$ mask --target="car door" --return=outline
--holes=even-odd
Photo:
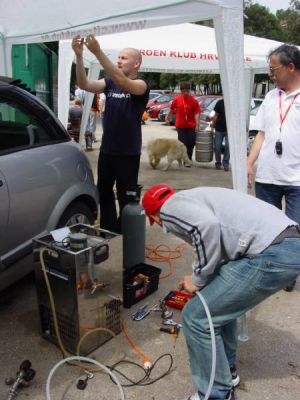
[[[63,157],[60,150],[61,144],[66,138],[53,137],[49,123],[49,128],[42,122],[44,117],[31,106],[18,103],[16,95],[13,99],[4,99],[0,97],[0,161],[1,181],[5,183],[0,188],[1,204],[0,208],[1,258],[1,265],[8,267],[30,252],[32,247],[32,237],[40,233],[45,228],[50,209],[56,204],[58,194],[63,189],[60,185],[61,177],[61,172],[57,165],[57,160]]]
[[[0,169],[0,258],[2,253],[3,255],[4,249],[4,245],[3,247],[5,234],[7,228],[8,214],[9,208],[8,195],[8,191],[7,186],[4,175],[2,173]],[[1,261],[1,257],[0,259],[0,272],[2,268]]]

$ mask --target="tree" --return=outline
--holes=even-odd
[[[290,2],[290,8],[287,10],[278,10],[276,15],[282,27],[283,31],[285,35],[285,41],[296,45],[300,45],[300,1],[294,1],[296,0]]]
[[[252,1],[247,1],[246,6],[244,12],[245,16],[244,25],[244,29],[245,33],[250,35],[257,36],[264,38],[276,40],[280,41],[284,41],[284,32],[282,26],[281,26],[277,17],[269,11],[269,9],[265,7],[258,4],[253,4]]]

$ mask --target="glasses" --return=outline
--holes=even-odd
[[[269,71],[272,73],[283,66],[284,65],[277,65],[279,66],[271,67],[273,66],[268,66]]]

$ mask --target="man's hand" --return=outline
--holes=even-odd
[[[254,172],[253,167],[248,164],[247,166],[247,170],[248,184],[248,188],[251,189],[252,187],[254,176]]]
[[[78,35],[74,37],[72,41],[72,48],[77,56],[81,57],[83,53],[83,38],[80,37],[80,35]]]
[[[99,43],[95,37],[95,36],[91,34],[86,37],[85,42],[86,47],[97,57],[99,55],[100,51],[100,47]]]
[[[192,281],[192,277],[193,276],[190,275],[182,277],[178,285],[178,289],[180,290],[184,290],[192,294],[199,290],[202,287],[195,285]]]

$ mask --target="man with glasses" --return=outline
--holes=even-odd
[[[269,75],[277,87],[267,94],[256,116],[256,122],[260,129],[252,146],[248,159],[247,167],[248,173],[248,186],[252,186],[254,174],[254,162],[258,160],[255,182],[255,189],[257,197],[282,209],[282,201],[285,200],[285,212],[288,217],[300,224],[300,51],[296,46],[284,44],[272,51],[269,55]],[[289,291],[293,289],[295,283],[285,289]]]

